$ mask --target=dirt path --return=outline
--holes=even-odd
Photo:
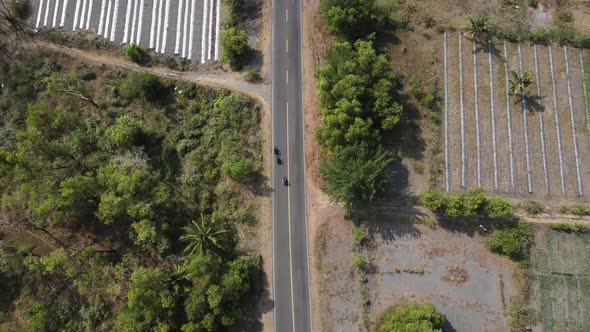
[[[230,75],[209,74],[192,72],[182,72],[163,67],[143,67],[125,60],[109,56],[96,54],[91,52],[44,42],[36,44],[40,47],[67,54],[72,55],[97,63],[104,64],[121,68],[146,71],[161,77],[186,80],[205,85],[223,88],[246,94],[258,100],[263,104],[266,110],[270,104],[271,97],[270,88],[270,82],[264,82],[260,84],[253,84],[237,79],[237,77],[226,77]]]

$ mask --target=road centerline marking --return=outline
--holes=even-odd
[[[293,331],[296,332],[295,324],[294,301],[293,273],[292,250],[291,224],[290,205],[291,207],[290,194],[290,186],[291,182],[289,162],[290,151],[289,146],[289,113],[288,102],[286,102],[286,119],[287,127],[286,125],[287,147],[287,156],[286,160],[287,164],[287,174],[288,184],[287,189],[288,211],[288,235],[289,239],[288,242],[289,246],[290,284],[291,292],[292,317]]]
[[[285,19],[287,23],[288,21],[288,9],[286,9],[285,14]]]
[[[288,39],[286,39],[286,53],[288,53],[288,48],[289,42],[288,44]]]
[[[289,80],[288,79],[289,76],[288,75],[288,70],[286,70],[286,81],[287,85]]]

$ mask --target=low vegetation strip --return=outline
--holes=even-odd
[[[498,197],[487,197],[482,189],[475,189],[466,194],[458,193],[446,194],[436,191],[430,191],[421,195],[420,199],[420,203],[430,210],[443,216],[448,217],[484,217],[493,218],[508,217],[512,216],[512,205],[508,200]]]

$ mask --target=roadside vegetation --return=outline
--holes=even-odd
[[[324,126],[317,130],[316,137],[320,145],[328,154],[327,158],[320,163],[320,173],[326,182],[325,191],[336,201],[342,202],[348,212],[363,203],[372,201],[385,191],[389,180],[393,174],[389,165],[391,161],[383,146],[385,137],[393,130],[403,116],[403,109],[397,101],[399,89],[396,76],[391,69],[387,57],[376,50],[374,45],[376,32],[386,24],[387,11],[374,1],[352,1],[338,2],[330,0],[322,0],[320,4],[320,13],[328,26],[328,30],[340,39],[334,44],[326,56],[324,64],[316,73],[318,92],[321,104],[321,118]]]
[[[373,332],[404,332],[409,331],[432,332],[441,332],[445,320],[444,316],[437,312],[434,305],[427,301],[422,303],[412,302],[403,302],[387,309],[376,322]]]
[[[222,56],[229,64],[232,70],[237,71],[241,70],[250,62],[254,50],[248,45],[248,34],[245,26],[245,21],[249,18],[248,15],[256,15],[258,10],[257,5],[257,1],[253,0],[249,1],[227,0],[223,0],[222,2],[227,10],[227,14],[223,24],[223,31],[220,38],[220,44],[222,51]]]
[[[257,221],[250,204],[260,188],[261,142],[259,135],[259,108],[254,101],[243,95],[178,81],[163,80],[145,72],[124,73],[107,68],[99,70],[50,53],[36,52],[0,68],[0,80],[4,85],[0,98],[0,204],[0,330],[57,331],[217,331],[258,319],[252,314],[261,278],[261,259],[254,248],[242,245],[238,230]]]
[[[482,189],[475,189],[466,194],[460,193],[445,194],[438,191],[430,191],[421,195],[420,199],[420,203],[430,210],[445,217],[482,217],[493,218],[508,217],[512,215],[512,204],[506,199],[499,197],[488,197]]]

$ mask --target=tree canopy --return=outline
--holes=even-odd
[[[321,115],[324,125],[315,133],[319,143],[330,150],[336,150],[346,145],[358,143],[365,143],[372,146],[380,143],[382,133],[391,129],[400,121],[403,111],[402,107],[396,102],[396,77],[389,65],[387,58],[383,55],[376,52],[371,41],[358,40],[354,43],[346,42],[337,42],[327,55],[325,63],[316,73],[318,90],[321,102]]]
[[[444,316],[437,312],[433,304],[429,302],[423,303],[406,303],[398,305],[388,310],[381,324],[378,328],[378,332],[441,332],[444,321]]]
[[[383,28],[386,22],[388,14],[384,7],[380,6],[375,0],[320,0],[320,13],[324,19],[327,25],[328,31],[350,41],[354,41],[365,38],[369,35]]]

